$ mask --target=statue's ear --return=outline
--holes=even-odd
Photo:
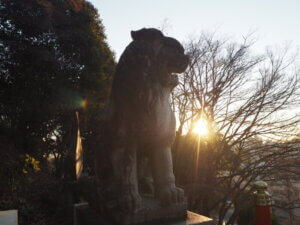
[[[131,31],[131,36],[134,41],[139,40],[145,40],[147,37],[148,29],[144,28],[136,31]]]
[[[133,40],[136,40],[137,38],[137,34],[136,36],[137,31],[131,31],[131,36]]]
[[[131,36],[134,41],[138,40],[151,41],[149,42],[156,40],[154,39],[159,39],[164,37],[161,31],[158,30],[153,28],[145,28],[135,31],[131,31]]]

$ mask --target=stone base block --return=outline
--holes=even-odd
[[[18,225],[18,211],[16,210],[9,210],[5,211],[0,211],[0,225]]]
[[[213,220],[209,218],[200,215],[186,210],[186,201],[182,204],[176,204],[165,207],[160,206],[156,201],[150,198],[143,198],[143,202],[144,208],[138,212],[134,214],[123,215],[119,214],[113,213],[113,215],[99,215],[93,210],[88,206],[88,203],[80,203],[74,205],[74,225],[213,225]]]
[[[122,225],[145,224],[149,223],[150,224],[155,221],[162,223],[166,221],[176,221],[181,219],[185,219],[187,215],[187,203],[186,199],[183,203],[173,204],[166,206],[162,206],[157,200],[152,197],[142,196],[142,208],[137,213],[129,214],[122,214],[114,213],[112,219],[118,224]]]

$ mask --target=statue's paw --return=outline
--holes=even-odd
[[[142,200],[139,194],[134,192],[132,192],[132,193],[124,195],[124,196],[120,198],[120,204],[122,211],[127,212],[132,212],[134,213],[138,211],[141,207]]]
[[[166,187],[162,187],[158,192],[158,197],[163,205],[166,205],[174,203],[178,203],[183,202],[184,198],[184,193],[183,189],[175,187],[176,186],[164,186]]]
[[[154,190],[153,179],[148,177],[144,177],[146,178],[141,178],[139,181],[139,189],[140,193],[149,194],[154,194]]]

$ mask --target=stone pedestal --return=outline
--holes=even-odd
[[[173,221],[187,218],[186,217],[187,203],[186,199],[183,203],[173,204],[167,206],[163,206],[156,200],[150,196],[142,196],[142,208],[136,213],[129,214],[119,213],[113,213],[112,218],[117,224],[124,225],[140,224],[144,224],[155,221],[163,222],[168,221]]]
[[[150,199],[144,199],[145,207],[137,213],[135,214],[124,216],[116,214],[110,217],[114,218],[115,222],[113,222],[106,215],[101,216],[89,207],[88,203],[80,203],[74,205],[74,225],[139,225],[212,225],[214,224],[212,219],[208,218],[192,212],[186,210],[186,203],[182,204],[177,204],[165,207],[160,206],[154,201]]]
[[[9,210],[5,211],[0,211],[0,225],[18,225],[18,211],[16,210]]]

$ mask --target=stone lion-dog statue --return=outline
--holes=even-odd
[[[153,28],[144,28],[140,30],[131,32],[132,41],[123,52],[117,65],[112,87],[107,120],[107,124],[104,134],[105,145],[104,150],[98,150],[96,154],[96,180],[97,192],[104,202],[109,202],[118,206],[120,210],[127,212],[137,212],[141,206],[141,194],[139,190],[139,162],[146,162],[153,179],[154,195],[162,204],[180,203],[185,199],[183,190],[175,186],[175,180],[172,161],[171,148],[175,138],[176,127],[174,114],[169,101],[171,91],[178,83],[178,78],[176,74],[184,72],[188,65],[190,59],[184,53],[184,48],[175,38],[164,36],[162,32]]]

